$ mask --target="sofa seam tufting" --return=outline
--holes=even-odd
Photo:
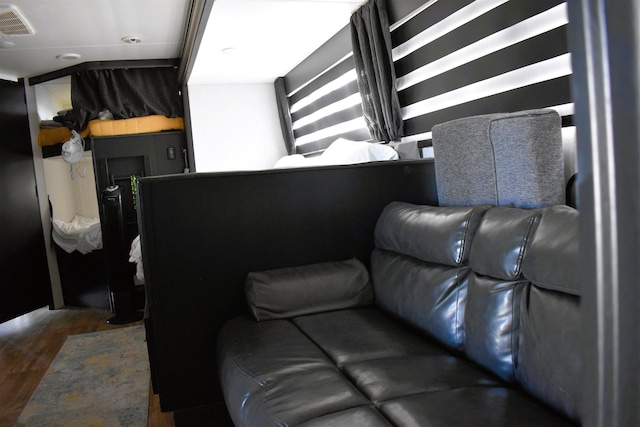
[[[513,280],[517,280],[520,276],[522,272],[522,264],[526,250],[526,246],[533,228],[533,226],[541,214],[540,210],[536,210],[534,214],[529,217],[527,221],[527,229],[523,234],[522,241],[520,245],[520,249],[518,253],[517,267],[517,271],[515,275]]]

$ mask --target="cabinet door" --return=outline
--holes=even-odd
[[[0,80],[0,322],[7,320],[40,307],[50,304],[52,298],[36,186],[27,112],[23,84]]]

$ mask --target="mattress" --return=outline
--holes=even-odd
[[[68,141],[72,136],[71,130],[67,127],[61,126],[62,127],[50,128],[40,128],[38,136],[38,145],[41,147],[49,146]],[[86,129],[80,134],[85,138],[88,134]]]
[[[168,118],[162,115],[151,115],[148,116],[116,120],[93,120],[88,123],[87,127],[89,136],[110,136],[159,132],[166,130],[180,130],[184,129],[184,122],[182,117],[172,118]]]
[[[182,117],[172,118],[168,118],[162,115],[149,115],[151,116],[138,117],[126,119],[112,120],[91,120],[82,134],[83,137],[96,136],[111,136],[159,132],[169,130],[180,130],[184,129],[184,121]],[[71,138],[71,131],[66,127],[59,127],[55,128],[41,128],[38,137],[38,146],[43,147],[66,142]]]

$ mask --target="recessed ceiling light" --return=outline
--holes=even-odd
[[[238,53],[238,48],[234,47],[226,47],[228,48],[224,48],[220,51],[223,51],[221,52],[227,55],[234,55]]]
[[[73,61],[77,60],[81,58],[81,56],[80,54],[72,53],[65,53],[63,54],[58,55],[55,57],[59,60],[69,61]]]
[[[129,35],[121,38],[121,41],[128,44],[138,44],[142,42],[142,37],[133,35]]]
[[[11,48],[15,46],[15,43],[10,41],[4,41],[0,42],[0,49],[7,49]]]

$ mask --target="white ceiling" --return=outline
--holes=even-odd
[[[0,47],[4,43],[15,44],[0,49],[0,78],[15,79],[21,77],[31,77],[88,61],[175,58],[179,56],[182,48],[186,20],[191,1],[185,0],[0,0],[0,5],[16,5],[34,31],[34,35],[0,37]],[[133,45],[122,42],[120,38],[130,35],[142,37],[142,43]],[[58,60],[55,56],[74,52],[82,57],[72,61]]]
[[[271,83],[277,78],[286,74],[333,35],[349,23],[350,15],[367,0],[216,0],[189,80],[189,84],[263,82]],[[225,54],[222,49],[233,48],[233,54]]]
[[[0,79],[14,80],[31,77],[90,61],[178,58],[181,54],[188,16],[192,0],[0,0],[0,12],[3,6],[16,6],[34,30],[35,35],[13,36],[0,36]],[[277,77],[284,75],[349,22],[350,14],[367,0],[215,0],[206,27],[189,82],[191,84],[217,84],[271,82]],[[51,83],[51,96],[68,93],[68,79]],[[120,41],[124,36],[140,36],[142,43],[130,45]],[[79,59],[70,61],[60,60],[56,56],[69,53],[81,55]],[[222,49],[231,47],[237,49],[233,55],[223,54]]]

